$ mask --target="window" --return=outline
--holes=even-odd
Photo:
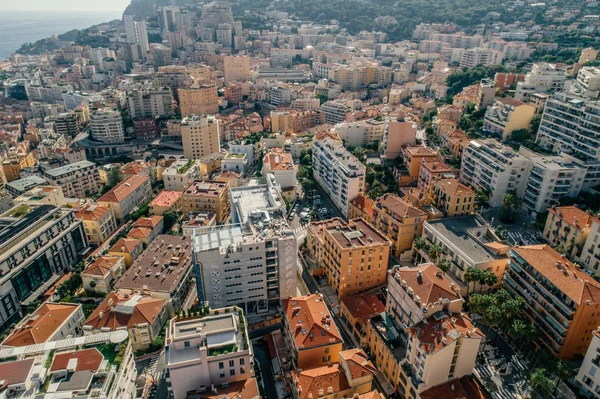
[[[223,378],[221,379],[225,378],[225,373],[220,373],[220,378]]]
[[[219,369],[224,369],[224,363],[223,362],[219,362]]]
[[[188,341],[184,341],[184,347],[190,347],[190,342]]]
[[[241,365],[245,365],[245,360],[244,358],[240,358],[239,360],[239,364]]]
[[[229,360],[229,367],[235,367],[235,365],[234,360]]]
[[[235,369],[230,369],[230,376],[235,376]]]

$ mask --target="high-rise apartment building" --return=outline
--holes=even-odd
[[[344,215],[348,215],[349,203],[355,197],[364,193],[365,185],[366,168],[365,165],[345,149],[341,141],[335,140],[327,135],[321,138],[316,138],[313,143],[312,166],[313,164],[313,176],[317,182],[329,196],[333,203]]]
[[[134,20],[132,16],[128,15],[123,16],[126,34],[128,44],[135,44],[139,46],[142,54],[142,58],[145,58],[145,54],[149,53],[149,42],[148,38],[146,22],[143,20]]]
[[[250,76],[250,58],[247,56],[226,56],[223,58],[224,66],[224,72],[225,84],[228,85],[233,82],[238,81],[244,81],[249,80]]]
[[[489,205],[493,207],[500,206],[504,195],[508,190],[516,190],[520,196],[524,191],[530,166],[529,159],[494,139],[471,141],[464,151],[461,167],[460,181],[475,188],[480,188],[489,192]]]
[[[364,121],[339,123],[335,127],[335,131],[343,142],[345,146],[358,147],[381,142],[388,124],[383,120],[370,119]]]
[[[533,94],[540,93],[553,93],[562,89],[568,76],[568,69],[567,65],[561,65],[545,63],[534,63],[530,72],[526,74],[524,80],[517,83],[514,98],[519,101],[528,102]]]
[[[173,115],[173,98],[169,89],[138,89],[132,90],[127,93],[127,106],[129,117],[133,119],[138,118],[148,118],[167,117]]]
[[[21,309],[21,303],[35,299],[75,265],[81,258],[80,254],[84,252],[88,245],[81,221],[75,218],[73,211],[50,205],[42,205],[38,206],[21,204],[0,215],[1,226],[0,231],[0,285],[2,289],[0,296],[0,327],[4,328],[14,321],[18,320]]]
[[[488,48],[480,47],[476,47],[471,49],[466,50],[461,54],[460,59],[460,67],[467,67],[471,68],[479,65],[486,66],[501,65],[503,58],[503,53],[499,51]]]
[[[194,116],[213,115],[219,113],[219,100],[216,86],[211,84],[204,84],[200,85],[194,85],[190,87],[178,89],[181,113],[182,117]]]
[[[313,222],[309,225],[307,243],[311,255],[323,269],[329,283],[339,298],[360,293],[385,283],[389,256],[392,243],[385,235],[362,218],[351,220],[347,223],[338,218],[324,221]]]
[[[90,119],[90,125],[91,135],[94,140],[106,143],[120,143],[124,142],[124,128],[121,113],[116,109],[100,109],[91,114]]]
[[[253,313],[266,311],[282,299],[296,294],[297,278],[297,239],[287,225],[285,203],[281,195],[281,188],[275,183],[273,175],[267,175],[267,185],[251,185],[231,189],[231,224],[222,226],[199,229],[193,233],[192,240],[194,247],[196,274],[199,296],[215,307],[238,305]]]
[[[182,120],[180,127],[185,158],[195,160],[220,152],[220,137],[221,131],[220,121],[213,116],[188,116]]]

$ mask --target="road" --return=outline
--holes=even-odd
[[[261,345],[253,343],[254,358],[258,363],[262,375],[258,378],[262,386],[267,399],[278,399],[278,395],[274,378],[274,372],[270,358],[268,354],[268,349]]]

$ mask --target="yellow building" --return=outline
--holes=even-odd
[[[563,207],[553,207],[548,209],[549,212],[543,232],[543,237],[551,246],[555,247],[560,245],[562,248],[561,252],[567,253],[570,257],[575,257],[580,255],[590,231],[593,221],[599,220],[586,212],[574,206],[565,206]]]
[[[369,213],[371,224],[391,240],[393,249],[395,256],[399,256],[404,252],[411,249],[414,238],[420,236],[422,232],[423,223],[428,219],[427,213],[403,200],[394,194],[386,194],[374,202],[365,198],[364,214],[363,218],[367,218]]]
[[[131,238],[121,238],[109,249],[108,254],[110,256],[119,256],[124,258],[124,261],[127,268],[131,266],[137,257],[143,252],[144,248],[143,242],[137,239]]]
[[[183,193],[181,198],[183,211],[187,214],[197,211],[208,211],[216,214],[217,222],[222,223],[229,217],[230,202],[229,195],[229,186],[227,182],[206,180],[204,181],[196,181],[189,186],[187,190]]]
[[[345,297],[340,302],[340,317],[342,321],[355,338],[360,343],[360,347],[367,347],[367,339],[366,332],[369,319],[385,311],[385,306],[375,293],[364,293]]]
[[[447,217],[467,215],[474,211],[475,197],[475,191],[461,183],[458,179],[441,179],[434,182],[430,195],[434,206],[443,212]]]
[[[185,158],[195,160],[220,152],[220,121],[213,116],[191,116],[183,119],[181,123],[181,134]]]
[[[2,167],[6,182],[11,182],[20,179],[20,174],[21,168],[20,164],[18,160],[9,160],[2,163]]]
[[[484,128],[490,131],[501,135],[503,140],[508,139],[511,133],[516,130],[525,129],[529,129],[532,119],[536,112],[536,108],[510,97],[499,98],[495,99],[494,103],[487,108],[484,119]]]
[[[88,205],[75,214],[75,217],[82,220],[84,229],[88,240],[91,244],[100,245],[110,237],[117,230],[117,223],[114,210],[110,207],[94,205]]]
[[[223,60],[224,66],[224,73],[225,85],[229,85],[231,82],[238,81],[244,81],[249,80],[250,76],[250,58],[247,56],[225,56]]]
[[[200,178],[207,179],[214,173],[220,170],[222,162],[226,154],[219,152],[203,157],[199,159],[199,170]]]
[[[340,298],[366,291],[385,283],[391,243],[387,237],[362,218],[351,220],[347,223],[338,217],[329,220],[310,223],[308,230],[308,247],[312,257],[316,260],[318,266],[323,268],[329,284]]]
[[[178,91],[180,103],[181,114],[183,118],[194,115],[198,116],[205,115],[211,115],[218,114],[219,110],[219,100],[216,86],[209,84],[203,84],[201,85],[196,85],[186,88],[179,88]]]
[[[302,369],[325,366],[331,362],[338,363],[339,355],[343,348],[343,340],[320,293],[305,296],[293,297],[283,300],[284,317],[282,318],[287,345],[292,351],[293,362],[297,368]]]
[[[419,177],[421,165],[421,161],[430,161],[438,159],[438,152],[428,147],[416,146],[410,146],[403,149],[404,161],[405,166],[408,170],[410,178],[410,183],[417,182]]]

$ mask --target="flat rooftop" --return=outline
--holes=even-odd
[[[183,192],[183,196],[196,196],[194,195],[203,196],[219,196],[221,192],[227,188],[228,183],[224,182],[207,180],[203,180],[201,181],[195,181]]]
[[[233,318],[235,314],[231,313],[222,315],[205,317],[197,319],[177,322],[174,325],[174,339],[183,338],[193,335],[197,335],[200,330],[204,334],[213,334],[234,329],[236,328],[236,326]]]

